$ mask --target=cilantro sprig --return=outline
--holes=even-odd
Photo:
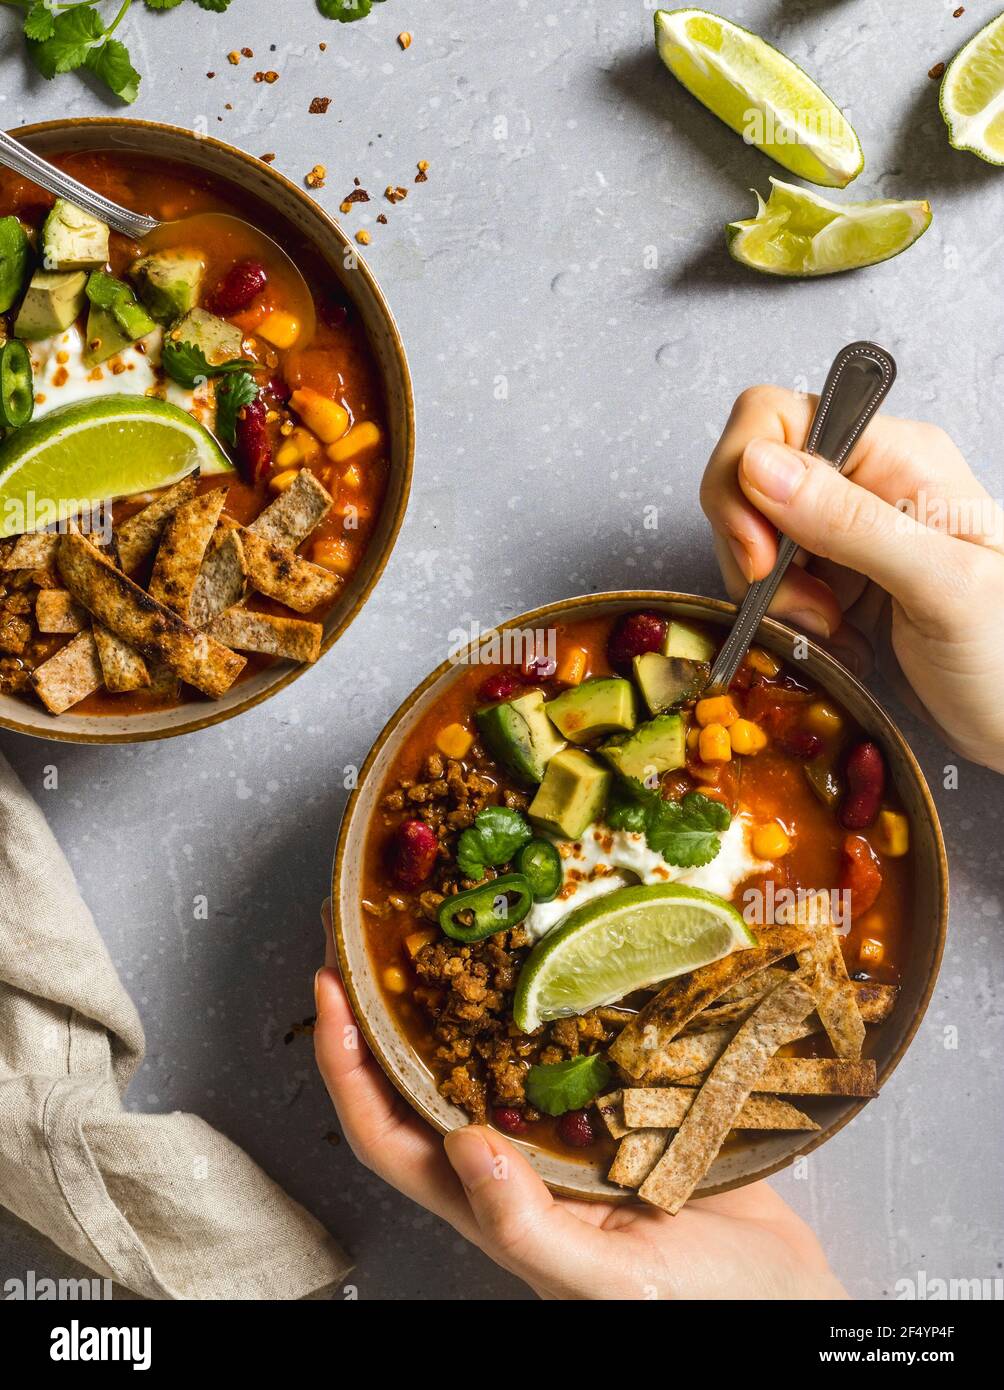
[[[525,1086],[527,1097],[533,1106],[547,1114],[554,1116],[585,1107],[606,1087],[612,1075],[610,1067],[600,1054],[579,1056],[554,1064],[535,1064],[528,1070]]]
[[[510,861],[517,851],[534,836],[525,818],[517,811],[503,806],[490,806],[481,810],[477,815],[473,826],[463,831],[458,841],[457,862],[465,877],[475,880],[483,879],[487,866],[496,867]]]
[[[213,377],[238,372],[243,372],[248,368],[255,368],[258,364],[247,358],[236,358],[221,364],[210,364],[202,350],[195,344],[182,339],[174,339],[169,335],[164,339],[162,351],[162,365],[166,374],[179,384],[190,389]]]
[[[382,0],[317,0],[317,7],[324,17],[343,23],[353,22],[366,17],[370,14],[373,2],[382,3]]]
[[[691,792],[678,801],[665,800],[658,789],[650,789],[637,779],[630,779],[617,787],[607,808],[606,819],[611,828],[644,834],[649,848],[677,867],[692,868],[708,864],[717,856],[721,845],[720,835],[731,823],[730,811],[722,803],[697,792]]]
[[[259,393],[259,388],[253,377],[242,369],[225,376],[224,380],[217,386],[215,395],[216,411],[216,434],[231,447],[236,447],[236,434],[237,420],[241,409],[257,400]]]

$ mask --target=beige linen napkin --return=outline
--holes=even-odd
[[[71,871],[39,810],[0,755],[0,1203],[98,1273],[150,1299],[296,1299],[341,1281],[351,1266],[341,1250],[315,1219],[291,1199],[241,1150],[194,1115],[128,1113],[120,1099],[142,1059],[145,1044],[141,1024],[76,887]]]

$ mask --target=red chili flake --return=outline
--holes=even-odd
[[[418,162],[417,168],[418,170],[414,182],[419,183],[427,181],[428,176],[427,172],[429,167],[429,162],[424,160]]]
[[[326,114],[333,100],[327,97],[314,97],[310,103],[309,110],[309,114]]]
[[[358,177],[354,177],[353,183],[358,188],[361,184],[361,179]]]
[[[268,152],[259,156],[260,161],[271,164],[277,157],[275,152]]]
[[[348,193],[340,205],[340,211],[344,214],[348,212],[354,204],[363,203],[370,201],[369,193],[365,190],[357,187]]]
[[[928,75],[932,80],[936,80],[942,77],[945,71],[946,65],[944,62],[938,62],[929,70]]]
[[[319,48],[322,52],[326,51],[328,46],[326,42],[319,42]]]
[[[388,186],[385,190],[385,197],[391,204],[396,204],[404,200],[407,196],[408,190],[401,186]]]
[[[266,83],[271,85],[278,81],[279,77],[279,73],[274,70],[267,70],[264,75],[264,79]]]
[[[240,50],[242,55],[247,58],[253,58],[254,54],[253,50],[249,47],[245,47]]]
[[[953,11],[953,17],[958,18],[962,16],[965,12],[965,8],[961,6]]]
[[[206,73],[207,79],[214,79],[216,75],[215,71],[211,71]]]
[[[386,215],[381,213],[377,217],[376,219],[378,223],[386,225],[388,221]]]

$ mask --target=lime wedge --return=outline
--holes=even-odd
[[[656,47],[664,63],[685,88],[735,131],[788,170],[816,184],[844,187],[859,174],[865,163],[858,137],[837,106],[794,62],[758,36],[721,17],[699,9],[658,10],[655,16]]]
[[[784,276],[818,276],[871,265],[893,257],[911,246],[928,228],[933,217],[928,201],[877,200],[837,205],[812,192],[771,178],[772,191],[766,204],[757,192],[758,208],[756,217],[731,223],[725,228],[730,252],[737,261],[768,274]]]
[[[972,152],[988,162],[999,165],[1004,164],[1004,13],[992,20],[965,45],[950,63],[944,75],[940,96],[941,111],[949,129],[949,140],[953,147]]]
[[[178,406],[149,397],[108,396],[59,408],[11,434],[0,445],[0,538],[53,524],[101,502],[169,486],[199,466],[204,476],[232,472],[234,467],[210,433]]]
[[[578,1015],[603,1004],[612,1003],[639,988],[677,976],[756,943],[738,911],[724,899],[704,890],[673,884],[653,884],[621,888],[580,906],[536,945],[524,965],[516,989],[513,1012],[517,1027],[528,1033],[548,1019]]]

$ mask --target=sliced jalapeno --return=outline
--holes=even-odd
[[[461,893],[445,898],[438,910],[438,921],[443,932],[454,939],[466,943],[479,941],[499,931],[514,927],[525,918],[533,904],[533,895],[528,880],[521,874],[508,874]]]
[[[32,417],[34,406],[34,389],[33,374],[30,356],[23,342],[11,338],[0,347],[0,423],[11,429],[19,428],[28,423]]]
[[[535,838],[522,847],[517,855],[516,864],[518,870],[528,881],[535,901],[546,902],[552,900],[561,886],[563,878],[563,865],[557,850],[550,841]]]

